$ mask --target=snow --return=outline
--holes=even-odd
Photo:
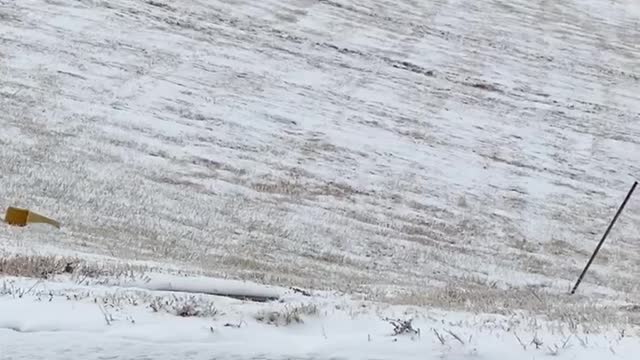
[[[521,329],[529,340],[537,334],[549,339],[540,351],[523,350],[508,330],[486,334],[478,315],[523,312],[525,321],[577,323],[592,327],[586,348],[576,339],[559,354],[568,358],[624,357],[634,353],[635,326],[640,320],[632,309],[640,289],[637,234],[640,227],[640,201],[634,196],[575,296],[566,295],[640,169],[640,94],[637,90],[639,69],[640,8],[635,1],[571,0],[561,2],[438,0],[431,1],[339,0],[198,1],[128,0],[92,1],[0,0],[0,206],[21,206],[61,221],[61,232],[40,225],[17,229],[0,224],[0,253],[74,256],[108,267],[131,263],[146,269],[150,280],[94,279],[81,285],[64,278],[46,284],[63,299],[1,297],[0,315],[7,329],[0,334],[0,357],[98,357],[100,353],[130,357],[281,357],[412,358],[432,355],[453,358],[546,357],[547,346],[566,340],[533,327]],[[475,337],[474,346],[456,347],[456,340],[441,347],[430,330],[437,322],[422,319],[423,340],[390,342],[387,324],[368,310],[358,321],[333,312],[299,326],[275,329],[252,322],[246,329],[217,327],[212,335],[207,319],[178,319],[173,315],[130,309],[137,322],[107,325],[87,299],[66,303],[65,290],[82,293],[132,292],[148,300],[157,296],[197,296],[216,290],[289,296],[289,286],[337,292],[373,302],[411,304],[444,311],[438,319],[450,319],[467,310],[460,331]],[[236,318],[253,320],[254,305],[224,301],[222,309],[237,303]],[[324,308],[335,308],[337,298],[330,298]],[[629,329],[625,338],[617,339],[619,328]],[[381,341],[363,342],[368,332]],[[328,328],[326,340],[319,328]]]
[[[151,290],[166,291],[175,291],[193,293],[198,293],[220,295],[232,295],[240,297],[272,298],[278,299],[288,290],[282,288],[270,287],[246,281],[228,280],[229,279],[222,280],[204,277],[179,277],[174,275],[160,274],[155,274],[152,276],[148,276],[144,279],[135,279],[128,281],[119,282],[118,285],[124,287],[133,287]]]
[[[287,358],[316,359],[342,358],[347,359],[422,359],[426,356],[447,359],[479,358],[484,359],[527,358],[546,358],[555,353],[558,358],[603,359],[631,359],[639,347],[634,335],[615,330],[593,334],[571,331],[564,326],[543,321],[528,322],[521,316],[476,315],[363,302],[328,294],[311,297],[290,294],[283,302],[259,304],[211,296],[221,314],[211,317],[183,317],[152,311],[142,303],[119,305],[118,299],[131,299],[124,289],[102,289],[115,294],[111,297],[98,295],[100,288],[95,288],[96,293],[84,299],[69,300],[65,295],[51,290],[63,287],[69,296],[77,286],[70,283],[43,284],[41,289],[18,298],[15,293],[0,298],[0,355],[3,359],[32,358],[66,359],[70,357],[92,359],[116,358],[199,359],[283,359]],[[303,303],[315,304],[319,314],[303,315],[304,322],[278,326],[258,322],[254,316],[261,310],[278,311]],[[412,326],[420,331],[419,335],[393,335],[393,328],[385,318],[413,319]],[[14,288],[31,285],[28,280],[11,279]],[[530,343],[534,338],[542,343],[538,348]],[[111,321],[105,321],[106,313]]]

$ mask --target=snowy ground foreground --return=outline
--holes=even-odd
[[[517,314],[509,316],[454,313],[411,307],[389,306],[322,293],[309,297],[288,293],[281,302],[260,304],[209,296],[195,296],[195,304],[213,304],[204,317],[179,317],[164,307],[154,312],[151,304],[160,302],[188,303],[193,295],[157,292],[95,285],[85,286],[69,281],[50,281],[5,278],[0,289],[0,359],[299,359],[423,359],[427,358],[462,359],[634,359],[640,347],[637,341],[638,332],[621,328],[596,334],[572,328],[563,323],[549,322]],[[393,326],[385,318],[405,320],[413,319],[412,327],[420,333],[393,335]],[[288,324],[282,314],[290,313],[302,308],[298,313],[300,321]],[[276,319],[275,323],[265,322],[264,317]]]
[[[172,262],[178,266],[198,267],[209,275],[259,280],[267,283],[363,292],[368,298],[480,311],[529,310],[557,318],[627,324],[634,315],[611,310],[602,318],[582,306],[636,302],[640,286],[637,233],[640,222],[640,196],[631,202],[575,299],[565,295],[632,181],[639,174],[640,94],[638,90],[640,14],[636,1],[417,1],[257,1],[0,1],[0,201],[57,217],[65,226],[59,234],[41,228],[11,229],[0,225],[2,245],[32,251],[53,246],[123,258]]]

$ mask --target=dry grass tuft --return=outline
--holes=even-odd
[[[25,255],[10,255],[12,256],[0,257],[0,275],[22,277],[45,279],[51,279],[57,275],[68,274],[78,283],[87,285],[91,282],[106,283],[115,279],[129,278],[134,279],[145,279],[146,267],[127,264],[105,264],[91,263],[75,257],[55,256]]]
[[[156,297],[150,301],[149,307],[155,312],[164,312],[182,317],[214,317],[219,314],[217,309],[212,302],[206,299],[193,296],[183,297],[174,296],[170,297]]]
[[[48,256],[28,256],[17,255],[0,258],[0,275],[37,278],[47,279],[59,274],[74,272],[74,265],[79,261],[75,258]]]
[[[384,320],[390,323],[394,327],[393,334],[395,336],[405,335],[409,335],[413,336],[416,335],[420,335],[420,329],[415,329],[412,323],[413,319],[406,320],[398,319],[393,319],[385,318]]]
[[[482,285],[475,282],[459,280],[443,287],[431,289],[427,291],[409,293],[398,297],[381,300],[397,304],[406,304],[426,306],[464,311],[475,313],[485,313],[511,316],[522,311],[532,314],[539,314],[551,321],[557,321],[574,330],[579,329],[596,331],[599,326],[614,325],[621,322],[640,323],[640,314],[629,311],[621,312],[618,306],[601,304],[596,300],[583,296],[568,296],[564,293],[542,288],[536,288],[528,286],[501,288],[492,283]]]
[[[318,316],[319,310],[317,306],[313,304],[302,304],[297,306],[286,306],[282,311],[266,311],[262,310],[254,316],[257,321],[276,326],[287,326],[287,325],[304,323],[303,316]]]

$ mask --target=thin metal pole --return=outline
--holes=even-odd
[[[628,201],[638,185],[638,181],[635,181],[623,202],[612,220],[595,250],[583,271],[577,281],[570,294],[574,294],[584,277],[599,251],[621,213],[625,207]]]

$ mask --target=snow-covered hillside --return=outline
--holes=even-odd
[[[0,226],[0,250],[7,252],[82,252],[133,260],[157,261],[215,276],[365,294],[366,299],[483,312],[502,312],[520,308],[566,320],[567,311],[581,319],[592,319],[594,306],[632,304],[640,289],[640,196],[633,198],[576,297],[566,295],[633,180],[640,174],[640,7],[635,0],[501,1],[272,0],[256,1],[226,0],[0,0],[0,206],[23,206],[62,221],[60,233],[41,227],[18,229]],[[605,323],[636,323],[637,314],[608,309]]]

